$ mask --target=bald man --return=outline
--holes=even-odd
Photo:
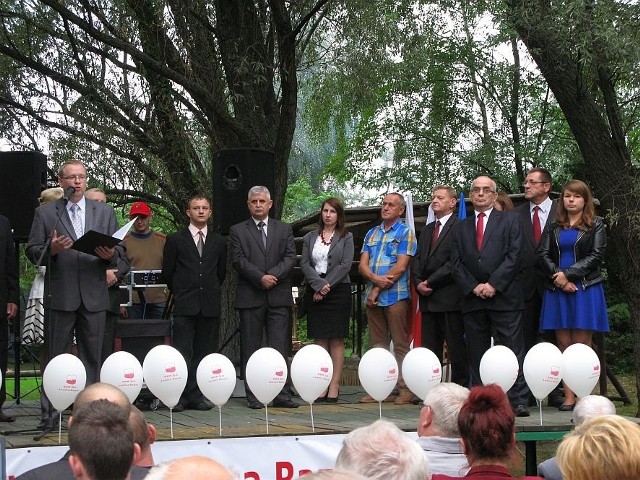
[[[190,456],[188,457],[180,458],[153,468],[149,473],[145,480],[182,480],[186,479],[193,480],[236,480],[239,478],[222,465],[214,460],[203,456]]]

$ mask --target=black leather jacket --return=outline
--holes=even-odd
[[[607,242],[604,222],[601,217],[594,217],[592,227],[588,230],[579,232],[574,248],[574,253],[576,261],[571,267],[559,269],[559,241],[560,227],[554,222],[545,232],[538,249],[541,265],[546,274],[545,287],[552,289],[556,288],[553,282],[552,275],[562,270],[570,282],[581,283],[584,288],[602,281],[601,269]]]

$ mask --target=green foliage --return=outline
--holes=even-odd
[[[635,369],[633,350],[633,323],[629,306],[627,303],[616,303],[607,308],[611,332],[605,336],[606,348],[606,358],[608,364],[615,373],[633,373]]]

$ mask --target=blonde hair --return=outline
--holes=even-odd
[[[617,415],[606,415],[592,418],[577,427],[562,440],[557,452],[557,461],[564,480],[606,480],[610,479],[623,480],[637,480],[640,476],[640,426],[633,422]]]
[[[63,197],[65,191],[60,187],[54,187],[52,188],[48,188],[42,191],[38,200],[41,205],[52,202],[59,199]]]

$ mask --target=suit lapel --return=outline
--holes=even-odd
[[[60,217],[60,223],[66,231],[65,235],[76,240],[77,240],[74,229],[72,225],[69,213],[63,200],[59,200],[56,204],[57,214],[60,215],[60,211],[63,210],[62,214]],[[57,229],[60,235],[59,227]]]
[[[186,244],[186,248],[190,251],[197,257],[199,257],[199,254],[197,248],[190,231],[187,227],[185,229],[181,231],[183,237]],[[206,238],[205,240],[205,251],[206,249],[206,244],[207,246]]]
[[[94,203],[88,199],[85,199],[85,224],[84,231],[85,233],[93,229],[95,224],[96,216],[96,207]]]
[[[254,221],[252,217],[247,221],[246,225],[250,235],[258,245],[261,249],[265,250],[262,241],[261,234]],[[267,248],[269,245],[269,233],[267,236]],[[271,229],[270,225],[267,229]]]
[[[501,214],[503,213],[494,209],[489,217],[486,221],[487,222],[485,228],[484,232],[482,245],[480,251],[484,249],[488,242],[491,236],[493,235],[501,221]]]
[[[329,252],[330,254],[335,247],[338,243],[341,237],[340,236],[339,232],[336,231],[330,245]],[[313,240],[314,242],[314,244],[317,238],[317,234]]]

